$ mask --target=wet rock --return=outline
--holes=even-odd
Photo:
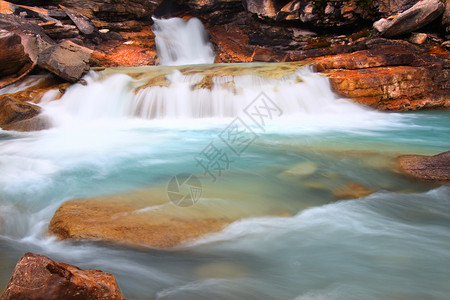
[[[89,68],[89,60],[91,56],[92,50],[80,46],[69,41],[65,41],[57,45],[51,46],[39,53],[38,65],[42,68],[46,69],[64,79],[75,83]]]
[[[398,158],[400,165],[404,172],[416,178],[429,181],[450,181],[450,150],[433,156],[415,155],[403,155]]]
[[[112,274],[93,269],[81,269],[73,265],[61,262],[56,262],[45,256],[28,252],[24,254],[17,264],[14,270],[10,280],[4,292],[1,297],[1,300],[16,299],[39,299],[54,300],[65,299],[69,300],[82,299],[98,299],[119,300],[124,299],[122,295],[115,279]]]
[[[191,207],[180,208],[171,203],[167,203],[167,196],[165,196],[164,202],[157,204],[152,201],[158,197],[147,192],[135,192],[127,194],[87,199],[81,199],[65,202],[55,213],[49,225],[49,232],[61,239],[100,239],[105,241],[120,242],[134,246],[145,245],[160,248],[166,248],[173,247],[179,244],[202,236],[206,234],[219,231],[234,220],[224,217],[208,217],[208,213],[202,210],[202,205],[198,203]]]
[[[37,116],[24,120],[11,123],[0,126],[5,130],[10,130],[26,132],[33,131],[45,130],[51,128],[51,121],[46,117],[41,115],[37,115]]]
[[[374,27],[383,37],[393,37],[412,32],[421,28],[435,20],[444,13],[444,6],[440,0],[422,0],[409,9],[398,15],[393,20],[382,19],[374,23]]]
[[[338,188],[333,191],[333,194],[336,198],[341,199],[353,199],[362,198],[374,193],[374,191],[356,182],[349,182],[348,184],[342,187]]]
[[[40,113],[41,109],[39,106],[26,102],[20,101],[9,96],[2,96],[0,99],[0,126],[2,126],[16,122],[17,122],[32,118]]]

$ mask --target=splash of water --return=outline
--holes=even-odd
[[[159,58],[159,65],[175,65],[198,64],[210,64],[214,62],[215,55],[211,45],[208,39],[208,35],[201,21],[196,18],[192,18],[187,21],[180,18],[162,19],[153,18],[154,24],[152,29],[155,34],[155,40]]]

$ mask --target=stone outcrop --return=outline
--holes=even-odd
[[[124,299],[113,275],[99,270],[91,269],[84,270],[72,265],[66,263],[54,261],[45,256],[28,252],[24,254],[17,264],[14,270],[10,280],[5,290],[0,298],[2,300],[25,299],[35,299],[58,300],[63,299],[72,300],[93,299],[120,300]]]
[[[346,54],[323,57],[314,60],[318,70],[328,75],[334,90],[342,96],[350,98],[357,102],[379,109],[396,111],[415,110],[426,108],[450,108],[450,63],[448,59],[428,54],[406,42],[397,42],[381,39],[371,41],[366,45],[369,49]]]
[[[450,182],[450,150],[433,156],[415,155],[403,155],[398,158],[401,167],[403,171],[412,176],[421,180],[434,181],[440,182],[443,181]]]
[[[391,20],[385,19],[384,18],[374,23],[374,27],[383,37],[392,37],[402,35],[419,29],[430,23],[443,14],[444,10],[444,4],[439,0],[422,0],[409,9],[401,13]]]

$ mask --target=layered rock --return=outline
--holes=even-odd
[[[403,171],[410,175],[414,177],[422,180],[433,181],[450,181],[450,150],[433,156],[415,155],[403,155],[398,158],[401,167]]]
[[[72,265],[66,263],[54,261],[45,256],[28,252],[24,254],[17,264],[14,270],[10,280],[5,290],[0,298],[1,300],[18,299],[39,299],[54,300],[65,299],[69,300],[84,299],[98,299],[119,300],[124,299],[113,275],[99,270],[91,269],[84,270]]]
[[[372,41],[366,45],[369,49],[346,54],[341,54],[319,58],[314,61],[318,70],[328,75],[333,89],[342,96],[350,98],[357,102],[383,110],[403,111],[408,110],[416,110],[426,108],[441,108],[450,107],[450,60],[427,54],[407,42],[396,42],[380,39]]]

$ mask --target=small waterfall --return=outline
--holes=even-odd
[[[155,40],[159,58],[159,65],[175,65],[198,64],[209,64],[214,63],[215,54],[208,39],[208,35],[199,19],[193,18],[187,21],[180,18],[162,19],[153,18],[154,24],[152,29],[155,34]]]
[[[214,71],[209,70],[207,66],[197,66],[195,72],[174,68],[163,71],[162,67],[148,67],[141,73],[128,75],[120,73],[110,74],[92,73],[86,77],[88,86],[77,84],[68,89],[60,101],[52,101],[44,106],[44,111],[55,121],[55,125],[71,122],[97,121],[103,119],[113,120],[134,118],[143,119],[182,119],[225,118],[236,117],[263,91],[283,112],[283,117],[300,115],[305,116],[333,115],[334,116],[363,115],[367,114],[367,109],[336,96],[331,89],[327,78],[314,72],[308,67],[304,67],[280,77],[251,75],[254,66],[250,64],[236,64],[231,66],[215,65]],[[269,70],[278,71],[284,64],[263,64]],[[221,73],[221,76],[213,76],[214,73]],[[247,67],[246,73],[241,71]]]

